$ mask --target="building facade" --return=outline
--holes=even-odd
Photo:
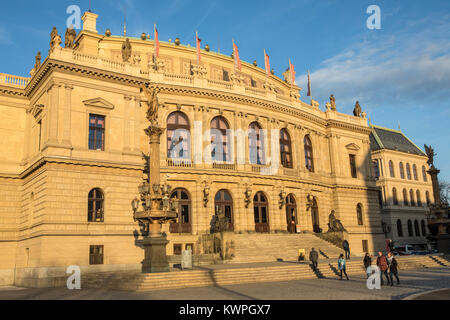
[[[427,172],[428,168],[427,162],[428,158],[424,152],[419,148],[400,131],[372,125],[373,130],[370,136],[374,174],[377,180],[377,185],[380,189],[380,201],[382,206],[381,215],[386,235],[389,239],[393,240],[395,245],[416,244],[427,244],[426,237],[429,233],[427,222],[428,206],[433,202],[433,190],[430,177]]]
[[[377,183],[371,168],[370,128],[365,117],[350,116],[328,108],[325,112],[300,100],[300,88],[274,76],[267,77],[262,68],[243,62],[241,71],[236,71],[231,57],[202,49],[202,61],[197,65],[196,49],[171,42],[160,42],[160,56],[155,60],[155,41],[99,34],[96,28],[97,14],[86,12],[83,17],[83,30],[62,49],[58,35],[53,32],[50,52],[42,64],[37,61],[30,79],[0,74],[0,151],[0,279],[3,284],[39,285],[39,281],[50,275],[65,275],[66,266],[77,265],[88,271],[97,271],[138,269],[143,258],[139,224],[133,220],[132,201],[138,195],[145,167],[142,155],[148,153],[146,101],[140,87],[159,88],[158,122],[165,128],[160,147],[162,176],[172,187],[172,196],[180,200],[178,223],[163,226],[170,242],[167,248],[168,255],[176,254],[190,246],[196,255],[202,253],[199,237],[210,232],[213,217],[219,209],[229,217],[231,230],[238,233],[326,232],[331,210],[346,228],[353,253],[374,252],[384,247]]]

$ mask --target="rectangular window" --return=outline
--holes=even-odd
[[[368,240],[362,240],[362,246],[363,252],[367,253],[369,252],[368,249]]]
[[[92,150],[105,151],[105,118],[104,116],[89,114],[89,149]]]
[[[349,154],[350,167],[351,171],[351,175],[353,178],[357,178],[356,161],[356,156],[351,154],[350,156]]]
[[[90,255],[89,260],[90,265],[98,265],[103,264],[104,252],[104,246],[102,245],[91,245],[90,248]]]
[[[251,86],[253,87],[257,87],[257,83],[256,82],[252,77],[251,82]]]
[[[176,255],[181,255],[182,253],[182,245],[180,244],[174,244],[173,247],[173,254]]]
[[[229,75],[228,71],[224,70],[223,71],[223,81],[230,81]]]

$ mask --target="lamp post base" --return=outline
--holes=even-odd
[[[143,242],[145,257],[142,263],[142,273],[152,273],[169,272],[170,270],[169,264],[167,259],[166,250],[166,246],[169,242],[165,234],[161,234],[157,235],[151,235],[143,239]]]

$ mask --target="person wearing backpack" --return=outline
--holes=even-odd
[[[377,265],[380,270],[380,275],[381,285],[383,285],[383,274],[384,274],[387,280],[387,283],[389,286],[390,282],[388,274],[388,262],[386,258],[381,251],[379,253],[378,251],[377,264]]]

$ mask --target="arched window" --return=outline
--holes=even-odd
[[[424,182],[427,182],[427,176],[425,166],[422,166],[422,173]]]
[[[257,165],[265,164],[265,153],[264,138],[262,130],[260,126],[257,122],[254,122],[249,125],[249,130],[248,134],[249,140],[249,156],[251,164],[259,164]]]
[[[233,206],[233,202],[232,198],[230,194],[227,190],[220,190],[220,191],[216,193],[215,200],[215,212],[217,216],[219,213],[224,213],[227,218],[228,218],[229,222],[229,230],[232,231],[234,230]]]
[[[408,163],[407,162],[406,167],[407,179],[410,180],[411,180],[411,175],[410,164]]]
[[[397,223],[397,232],[399,237],[403,237],[403,231],[402,224],[400,219],[398,219],[396,225]]]
[[[390,177],[395,177],[394,167],[392,159],[391,161],[390,159],[389,163]]]
[[[411,206],[415,206],[414,193],[414,192],[411,188],[410,191],[410,202]]]
[[[231,156],[229,148],[230,148],[229,143],[230,138],[229,135],[229,126],[225,118],[219,116],[214,118],[211,122],[211,148],[212,146],[211,156],[212,160],[217,161],[230,161]]]
[[[414,236],[413,232],[413,228],[411,220],[408,220],[407,223],[408,231],[408,235],[409,237],[413,237]]]
[[[295,198],[293,194],[289,194],[286,198],[286,213],[287,225],[287,229],[289,233],[296,233],[296,225],[298,221],[297,218],[297,209],[296,202]]]
[[[426,202],[427,206],[430,206],[431,203],[429,191],[426,191]]]
[[[280,134],[280,148],[281,164],[286,168],[293,168],[292,151],[291,139],[289,134],[287,130],[285,129],[281,129]]]
[[[416,194],[417,206],[421,207],[422,205],[421,197],[419,189],[418,191],[417,189]]]
[[[268,205],[267,198],[264,194],[263,192],[258,192],[254,197],[253,201],[254,207],[254,213],[255,231],[261,233],[265,232],[269,232],[269,220]]]
[[[170,224],[170,233],[191,233],[191,200],[188,191],[184,189],[180,188],[181,189],[175,189],[172,193],[170,198],[179,200],[178,211],[178,222]]]
[[[408,194],[406,189],[403,189],[403,201],[405,206],[408,206],[409,205],[408,198]]]
[[[378,160],[373,160],[372,163],[373,170],[375,179],[379,179],[380,175],[379,163]]]
[[[306,167],[310,172],[314,172],[314,171],[313,150],[311,141],[309,136],[307,134],[304,138],[304,145],[305,163]]]
[[[88,221],[91,222],[103,222],[104,220],[104,195],[100,188],[95,188],[90,191],[88,197]]]
[[[167,146],[168,158],[177,159],[190,159],[190,130],[189,121],[187,117],[184,113],[178,111],[170,114],[167,119]]]
[[[393,203],[394,205],[398,205],[398,200],[397,191],[395,187],[392,190]]]
[[[427,234],[426,229],[426,225],[424,220],[421,220],[421,226],[422,236],[426,236]]]
[[[419,224],[417,220],[415,220],[414,223],[415,236],[418,237],[420,237],[420,233]]]
[[[357,204],[357,208],[356,209],[357,213],[357,217],[358,225],[362,226],[363,224],[363,219],[362,204],[358,203],[360,204]]]
[[[417,167],[414,163],[412,167],[413,169],[413,174],[414,180],[418,181],[416,180],[418,180]]]
[[[404,167],[402,162],[399,163],[399,167],[400,175],[401,179],[405,179]]]

